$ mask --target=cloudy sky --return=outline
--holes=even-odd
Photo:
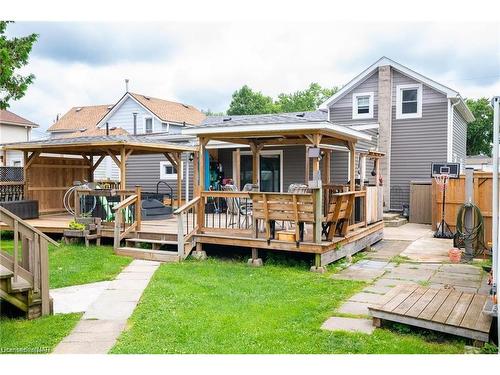
[[[336,21],[331,23],[278,23],[274,22],[202,23],[161,22],[135,23],[92,23],[18,22],[8,27],[8,35],[14,36],[36,33],[40,36],[32,52],[29,65],[24,71],[35,73],[36,79],[25,97],[11,105],[11,110],[40,124],[43,129],[50,126],[58,113],[63,114],[72,106],[115,103],[125,91],[124,78],[130,78],[130,91],[191,104],[201,109],[223,111],[227,109],[233,92],[244,84],[271,96],[305,88],[312,81],[327,87],[344,84],[380,57],[385,55],[435,80],[461,92],[464,97],[489,97],[500,94],[500,36],[498,24],[492,23],[346,23]]]

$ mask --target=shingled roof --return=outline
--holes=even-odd
[[[253,125],[293,123],[319,122],[328,121],[328,115],[327,111],[319,110],[314,111],[269,114],[249,115],[241,115],[209,116],[200,124],[204,127],[244,125]]]
[[[38,127],[39,125],[36,124],[10,111],[6,110],[0,110],[0,124],[2,124],[20,126]]]
[[[102,118],[108,113],[112,106],[113,105],[106,105],[84,106],[77,107],[73,107],[48,129],[49,132],[54,132],[68,130],[78,131],[84,129],[94,129],[101,118]]]
[[[184,123],[192,125],[200,125],[205,118],[207,116],[193,106],[181,103],[166,100],[152,97],[145,95],[129,92],[129,94],[141,104],[148,109],[164,122],[169,122]]]

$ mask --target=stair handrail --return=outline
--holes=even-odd
[[[199,203],[201,198],[200,196],[194,198],[177,209],[173,212],[177,217],[178,234],[177,236],[178,254],[181,258],[185,258],[185,244],[193,235],[198,229],[198,224],[195,222],[196,216],[195,210]],[[192,215],[192,229],[189,228],[189,211]]]
[[[128,234],[133,231],[137,231],[141,229],[141,187],[136,185],[135,193],[129,196],[118,203],[112,209],[115,214],[114,227],[114,250],[118,249],[120,246],[120,241]],[[122,214],[124,210],[133,204],[135,204],[135,210],[134,221],[128,228],[124,228],[122,232],[121,227]]]
[[[59,246],[57,242],[16,215],[4,207],[0,206],[0,221],[4,221],[7,216],[12,222],[12,228],[14,232],[14,252],[13,257],[1,251],[1,255],[2,262],[8,263],[8,268],[12,268],[14,281],[16,281],[19,275],[27,280],[32,285],[34,294],[39,294],[41,301],[41,315],[46,315],[50,314],[48,248],[48,243]],[[19,256],[18,251],[19,237],[21,237],[22,258],[22,266],[19,265]]]

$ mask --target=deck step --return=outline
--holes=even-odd
[[[177,245],[177,241],[169,240],[160,240],[152,239],[134,238],[128,238],[124,240],[127,242],[146,243],[154,244],[169,245]]]
[[[7,268],[2,265],[0,265],[0,279],[8,279],[12,277],[14,273]]]
[[[408,221],[406,218],[402,217],[398,217],[398,218],[390,220],[384,220],[384,226],[387,227],[399,227],[408,223]]]
[[[28,291],[32,289],[33,287],[28,281],[19,276],[18,276],[16,281],[15,282],[13,277],[11,280],[11,288],[10,288],[13,293],[18,293]]]
[[[164,262],[180,262],[180,257],[177,252],[173,251],[157,250],[143,249],[131,247],[121,247],[115,250],[116,255],[128,256],[138,259],[150,260]]]

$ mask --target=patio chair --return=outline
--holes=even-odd
[[[252,205],[250,200],[243,200],[240,198],[226,198],[227,212],[228,215],[231,215],[229,225],[232,226],[236,224],[235,220],[235,216],[239,217],[238,218],[238,226],[241,226],[242,222],[241,223],[242,218],[244,223],[249,223],[253,222],[249,218],[252,214]],[[231,184],[227,184],[221,187],[223,191],[227,191],[238,192],[238,188],[234,185]],[[247,183],[244,188],[251,189],[246,185],[252,185]],[[242,190],[245,191],[252,191],[250,190]]]

